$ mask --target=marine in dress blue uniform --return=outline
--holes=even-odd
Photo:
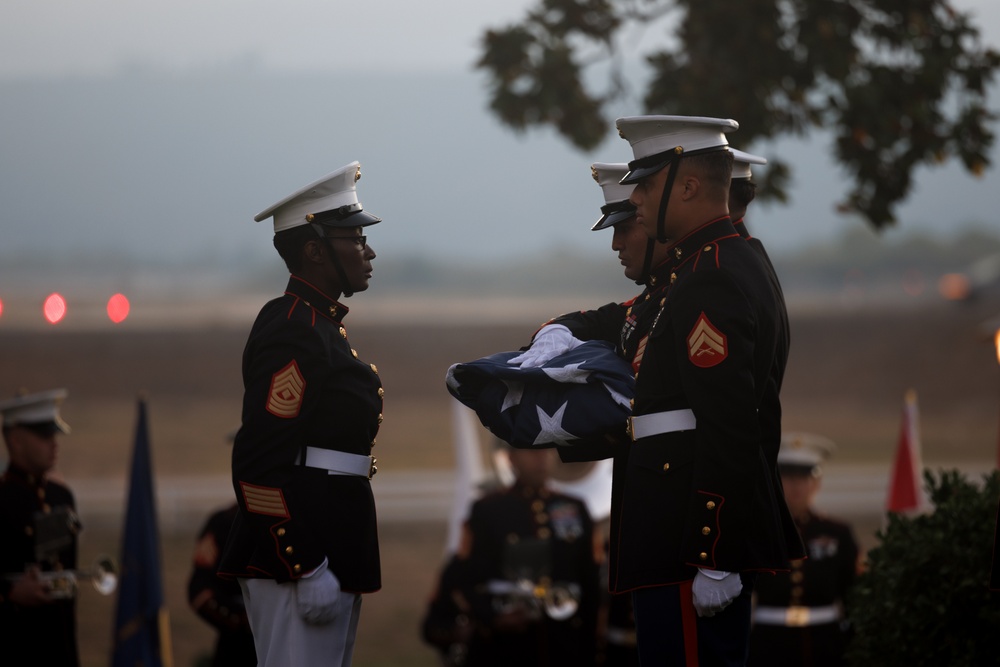
[[[788,502],[807,549],[808,559],[793,562],[791,571],[759,576],[757,580],[749,665],[763,667],[839,667],[844,664],[844,652],[849,640],[849,630],[844,613],[844,601],[855,580],[859,567],[859,549],[851,527],[845,523],[814,510],[813,500],[819,489],[823,464],[833,451],[833,443],[819,436],[803,433],[788,433],[783,438],[777,464],[788,496]]]
[[[239,507],[219,573],[240,579],[260,665],[325,664],[350,665],[363,593],[377,592],[381,585],[376,516],[370,478],[376,471],[373,449],[382,419],[383,391],[377,368],[353,347],[344,321],[349,311],[338,299],[367,288],[374,254],[361,230],[381,220],[363,209],[355,190],[361,167],[356,161],[304,187],[257,215],[256,220],[274,219],[275,245],[292,272],[283,295],[265,304],[252,327],[243,355],[244,400],[241,426],[235,438],[232,460],[233,483]]]
[[[517,664],[527,667],[584,666],[594,664],[598,597],[598,570],[599,548],[595,543],[593,524],[585,503],[580,499],[554,491],[546,485],[540,475],[524,472],[527,464],[539,471],[538,459],[555,459],[553,451],[544,450],[513,450],[510,455],[518,477],[511,487],[490,493],[472,505],[457,555],[456,581],[467,604],[472,629],[464,665],[468,667],[504,667]]]
[[[614,304],[556,319],[579,339],[615,340],[636,369],[636,388],[630,432],[633,442],[616,457],[611,534],[610,585],[612,592],[633,592],[640,656],[652,664],[744,664],[746,657],[753,573],[788,568],[790,558],[801,556],[801,544],[777,488],[764,423],[781,417],[766,414],[765,388],[773,375],[782,369],[778,296],[759,257],[736,231],[726,212],[731,161],[724,133],[737,128],[736,121],[695,117],[654,116],[618,119],[619,133],[631,143],[635,155],[624,183],[639,183],[630,198],[648,235],[670,244],[667,260],[652,271],[646,293],[630,305]],[[708,201],[704,197],[692,174],[716,179]]]
[[[56,667],[74,667],[79,664],[75,611],[75,588],[62,580],[50,578],[54,572],[76,570],[78,538],[81,526],[76,514],[73,494],[67,486],[48,478],[47,474],[55,463],[57,433],[69,433],[69,427],[59,416],[59,406],[68,392],[58,389],[32,394],[28,393],[0,402],[3,436],[9,456],[9,465],[0,478],[0,593],[0,664],[18,667],[41,665]]]

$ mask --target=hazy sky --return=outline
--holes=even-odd
[[[128,248],[190,254],[228,243],[271,254],[268,227],[248,222],[256,212],[304,184],[357,158],[368,176],[358,185],[363,203],[387,221],[371,234],[383,254],[410,251],[494,259],[556,245],[609,253],[610,236],[587,231],[598,214],[601,193],[589,177],[589,163],[630,159],[628,144],[612,137],[591,154],[574,151],[547,129],[518,135],[500,126],[486,110],[484,77],[472,70],[483,29],[517,20],[534,0],[439,0],[430,4],[402,0],[363,0],[349,3],[324,0],[160,0],[3,0],[0,4],[0,144],[0,226],[19,231],[3,245],[28,253],[45,247],[46,239],[61,238],[64,248],[98,248],[108,237]],[[733,136],[733,145],[783,157],[796,167],[792,205],[752,211],[751,228],[777,252],[831,238],[857,222],[833,215],[833,204],[847,185],[825,153],[829,145],[824,137],[746,148]],[[903,229],[936,229],[955,223],[988,221],[1000,232],[995,202],[1000,150],[993,150],[994,166],[978,181],[953,166],[919,172],[914,195],[899,211]],[[954,0],[956,5],[978,15],[986,43],[1000,46],[1000,1]]]

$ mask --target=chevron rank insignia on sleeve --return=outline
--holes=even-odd
[[[708,368],[716,365],[725,360],[728,354],[727,337],[711,323],[703,311],[687,338],[690,361],[695,365],[702,368]]]
[[[266,408],[269,413],[281,418],[293,418],[298,416],[301,406],[306,382],[294,360],[275,374],[272,378]]]
[[[241,482],[240,484],[248,512],[285,518],[289,517],[287,508],[281,488],[263,487]]]

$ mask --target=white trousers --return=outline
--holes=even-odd
[[[352,659],[361,607],[361,594],[341,593],[337,602],[338,610],[334,621],[326,625],[308,625],[301,617],[296,607],[295,582],[277,583],[273,580],[239,578],[239,582],[254,639],[259,667],[350,667]]]

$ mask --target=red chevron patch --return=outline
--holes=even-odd
[[[710,322],[703,311],[687,338],[690,360],[695,365],[702,368],[712,367],[722,362],[728,356],[727,337]]]

